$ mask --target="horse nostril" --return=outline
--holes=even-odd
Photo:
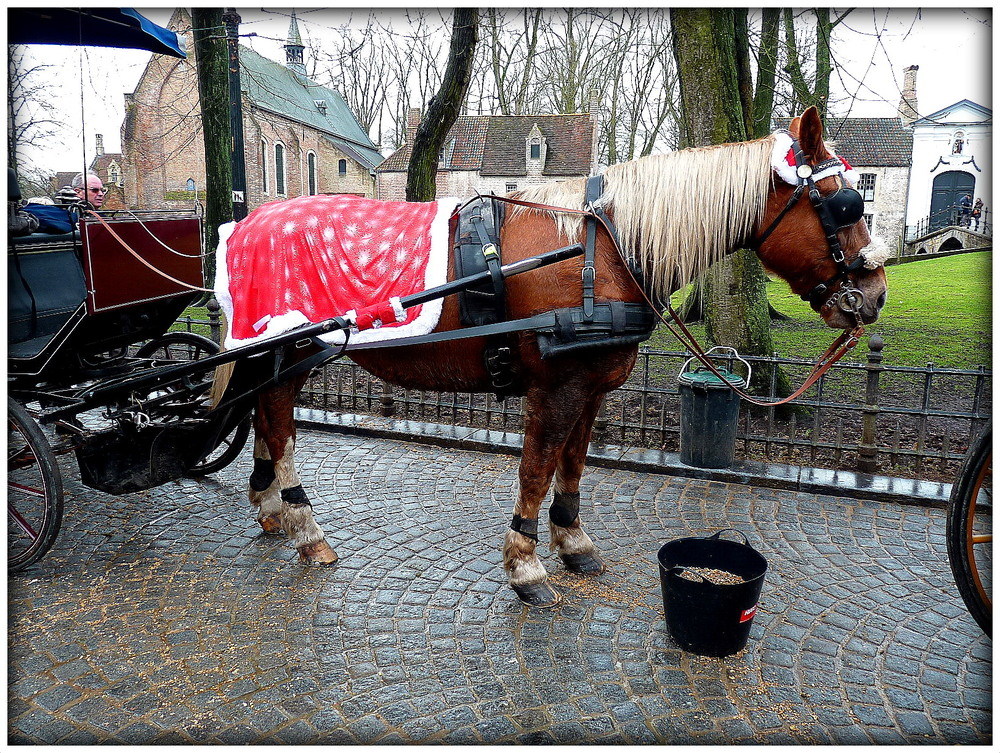
[[[877,300],[877,307],[880,311],[883,308],[887,300],[887,292],[883,292]]]

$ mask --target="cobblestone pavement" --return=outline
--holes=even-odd
[[[608,560],[609,572],[594,580],[568,574],[546,549],[545,563],[565,600],[553,611],[523,608],[504,581],[499,545],[509,517],[516,458],[308,431],[300,433],[303,483],[312,493],[319,520],[342,559],[334,569],[302,569],[283,539],[259,535],[242,492],[251,465],[247,454],[215,479],[174,483],[117,499],[81,488],[69,474],[65,528],[45,561],[9,580],[9,737],[17,743],[397,743],[406,742],[487,743],[989,743],[992,739],[991,644],[964,610],[946,562],[943,511],[607,469],[591,469],[585,479],[585,523]],[[771,563],[749,646],[736,656],[714,660],[681,652],[666,634],[655,556],[662,542],[725,528],[742,530]]]

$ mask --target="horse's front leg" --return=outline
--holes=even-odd
[[[533,388],[528,391],[524,411],[525,435],[519,471],[519,486],[510,529],[506,534],[503,553],[505,569],[508,573],[510,585],[524,603],[537,607],[552,607],[560,601],[559,593],[548,584],[546,571],[536,552],[539,510],[551,484],[556,468],[559,452],[577,423],[583,401],[578,391],[567,385],[561,388],[548,390]]]
[[[300,563],[311,565],[329,565],[337,562],[337,555],[326,541],[322,530],[315,521],[310,501],[300,482],[294,463],[294,451],[296,434],[293,415],[294,399],[303,381],[297,379],[294,384],[282,385],[261,395],[258,405],[257,421],[258,442],[262,441],[271,460],[273,475],[272,487],[278,491],[280,526],[290,538],[299,555]],[[263,515],[264,498],[261,505]]]
[[[580,519],[580,481],[584,468],[593,425],[604,398],[602,393],[589,398],[577,423],[558,455],[554,488],[554,500],[549,510],[550,538],[550,548],[557,552],[568,570],[585,575],[598,575],[605,571],[605,565],[596,547],[584,529]]]

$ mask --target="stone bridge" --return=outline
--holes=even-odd
[[[903,256],[945,255],[961,251],[982,250],[988,250],[992,248],[992,235],[957,226],[948,226],[905,242],[903,250]]]

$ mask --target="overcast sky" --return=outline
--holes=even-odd
[[[903,81],[903,68],[918,64],[918,97],[920,114],[927,115],[965,98],[991,108],[992,104],[992,15],[989,9],[962,8],[925,10],[864,8],[855,10],[835,33],[834,54],[845,69],[840,79],[830,82],[837,102],[832,105],[832,115],[887,117],[895,114]],[[124,92],[132,92],[150,55],[139,51],[45,46],[35,46],[29,50],[34,59],[55,65],[52,72],[61,90],[57,100],[64,126],[62,144],[32,157],[39,165],[50,170],[75,170],[85,159],[81,134],[86,133],[86,161],[94,155],[94,133],[103,133],[106,152],[120,151],[120,129],[124,114]],[[281,8],[272,13],[242,8],[241,34],[258,34],[242,42],[271,59],[284,61],[281,45],[288,29],[288,8]],[[351,14],[343,10],[296,8],[303,36],[319,37],[332,34]],[[137,8],[152,21],[165,26],[171,14],[171,8]],[[356,13],[363,20],[368,10]]]

